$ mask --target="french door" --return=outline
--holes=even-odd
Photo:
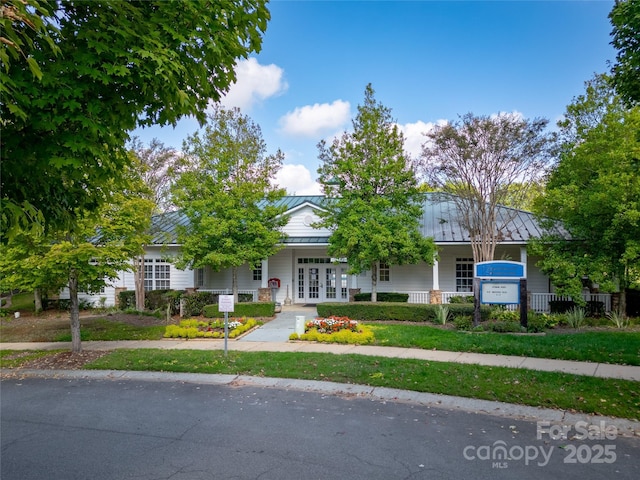
[[[346,266],[336,265],[323,265],[307,265],[298,267],[297,301],[300,303],[318,303],[328,301],[348,301],[348,277],[346,271]]]

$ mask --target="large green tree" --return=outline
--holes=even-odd
[[[74,231],[51,231],[46,235],[35,235],[26,231],[15,235],[5,244],[0,244],[0,274],[3,288],[56,293],[68,286],[70,297],[70,324],[72,339],[72,349],[73,353],[82,351],[80,335],[79,308],[78,292],[97,292],[110,281],[119,277],[121,271],[132,269],[131,258],[140,253],[144,244],[148,242],[148,227],[153,204],[137,191],[128,188],[111,196],[110,203],[102,205],[98,212],[87,212],[83,215],[77,213]]]
[[[318,171],[324,192],[328,199],[325,211],[321,213],[319,225],[331,229],[328,251],[330,256],[347,258],[351,274],[371,271],[372,301],[377,301],[377,276],[380,262],[389,265],[414,264],[423,261],[432,265],[436,251],[433,239],[423,237],[420,228],[423,196],[420,192],[411,160],[404,150],[403,136],[391,116],[390,110],[375,99],[373,89],[370,83],[366,88],[364,103],[358,107],[358,112],[353,122],[353,131],[344,133],[328,146],[325,141],[319,142],[319,158],[323,162]]]
[[[624,313],[624,290],[632,281],[637,281],[640,268],[640,122],[640,107],[626,108],[620,97],[616,95],[607,76],[597,76],[587,84],[587,93],[576,98],[568,108],[560,127],[571,129],[561,150],[559,161],[549,176],[544,196],[539,199],[536,209],[540,215],[562,221],[571,238],[570,242],[564,241],[562,233],[550,233],[532,245],[532,250],[541,256],[540,266],[551,278],[559,292],[580,299],[583,278],[587,277],[605,291],[620,291],[622,295],[621,308]]]
[[[22,20],[11,23],[15,36],[31,49],[26,55],[3,49],[3,57],[12,60],[3,64],[4,73],[11,79],[10,95],[3,95],[0,104],[2,128],[1,163],[2,233],[11,235],[23,226],[16,215],[22,208],[31,208],[33,215],[40,214],[52,229],[71,227],[77,212],[95,211],[111,195],[107,184],[121,178],[120,173],[129,161],[125,145],[130,131],[137,127],[155,124],[175,124],[184,115],[195,115],[201,122],[205,120],[205,110],[211,101],[217,101],[235,79],[234,67],[237,59],[259,50],[269,16],[265,0],[178,1],[174,0],[110,0],[85,2],[40,0],[39,17],[45,26],[34,28]],[[56,50],[42,47],[44,37],[53,41]],[[37,5],[33,0],[27,0],[26,13],[34,12],[28,5]],[[34,78],[34,64],[41,79]],[[19,5],[18,0],[6,4]]]
[[[612,44],[618,51],[615,63],[612,68],[613,81],[617,91],[628,106],[640,104],[640,0],[617,0],[609,16],[613,27],[612,36]]]
[[[271,155],[266,155],[266,146],[259,126],[237,109],[227,110],[218,106],[209,116],[209,121],[203,131],[195,133],[184,142],[183,151],[197,168],[183,173],[178,179],[173,190],[175,203],[189,219],[188,224],[179,230],[178,241],[182,246],[176,263],[179,267],[203,268],[208,266],[215,271],[232,268],[232,289],[236,302],[238,290],[237,272],[239,267],[245,265],[253,267],[282,248],[281,242],[283,237],[281,229],[288,221],[284,215],[285,207],[276,204],[286,191],[271,184],[275,175],[282,165],[283,155],[280,151]]]

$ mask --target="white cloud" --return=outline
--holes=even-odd
[[[405,143],[404,144],[406,152],[413,158],[417,158],[421,155],[422,149],[422,144],[426,142],[425,134],[432,130],[436,126],[446,125],[447,121],[445,120],[439,120],[436,122],[427,122],[419,121],[398,126],[404,136]]]
[[[279,121],[280,126],[283,133],[294,136],[315,137],[327,132],[327,131],[339,129],[349,121],[350,117],[350,103],[346,101],[337,100],[330,104],[326,103],[320,104],[308,105],[296,108],[293,112],[289,112],[282,117]]]
[[[288,85],[283,76],[284,72],[283,69],[274,64],[266,65],[260,65],[254,57],[247,59],[243,59],[238,62],[236,66],[236,72],[237,80],[230,88],[229,92],[222,98],[220,103],[226,108],[237,107],[243,110],[250,110],[254,103],[268,98],[279,95],[288,89]]]
[[[276,174],[274,183],[280,187],[286,189],[289,195],[319,195],[322,193],[320,184],[312,178],[311,173],[308,168],[303,165],[297,164],[285,164]]]

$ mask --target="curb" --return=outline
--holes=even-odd
[[[411,403],[430,407],[530,421],[547,421],[553,424],[574,424],[584,422],[589,425],[615,425],[619,437],[635,438],[640,437],[640,424],[636,421],[611,417],[574,413],[565,411],[453,396],[380,387],[319,381],[237,375],[192,373],[178,373],[110,370],[16,370],[12,372],[19,378],[83,379],[104,380],[126,380],[191,383],[196,384],[231,386],[240,387],[245,386],[314,392],[330,395],[353,397],[366,397],[380,401]]]

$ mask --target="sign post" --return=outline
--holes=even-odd
[[[504,261],[489,261],[477,263],[474,268],[474,276],[478,281],[480,289],[480,304],[500,304],[505,305],[516,304],[520,304],[520,325],[526,329],[528,324],[527,317],[526,265],[520,262]]]
[[[228,350],[227,348],[228,332],[228,312],[234,312],[234,295],[219,295],[218,299],[219,303],[218,308],[220,312],[224,312],[224,354],[226,358]]]

